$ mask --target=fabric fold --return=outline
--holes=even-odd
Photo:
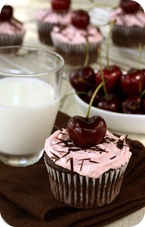
[[[55,200],[52,195],[47,172],[43,158],[37,163],[28,167],[12,167],[0,163],[0,211],[3,217],[11,226],[18,227],[26,226],[27,227],[51,227],[84,226],[101,226],[110,223],[126,216],[140,209],[145,206],[145,147],[138,141],[127,139],[131,147],[132,155],[131,159],[126,171],[119,196],[109,205],[102,207],[85,210],[72,208],[65,205]],[[56,126],[60,128],[65,127],[69,118],[69,117],[59,111],[56,121]]]

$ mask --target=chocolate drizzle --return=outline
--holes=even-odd
[[[117,147],[120,149],[122,149],[124,144],[124,140],[118,139],[117,143]]]
[[[117,157],[115,156],[117,155],[114,156],[109,159],[111,160]]]
[[[51,151],[50,151],[53,156],[52,158],[56,160],[55,161],[59,160],[61,158],[55,154]]]
[[[87,159],[82,159],[78,160],[81,161],[80,170],[81,172],[83,165],[84,161],[89,160],[91,159],[89,158],[85,158]]]
[[[66,163],[70,161],[70,165],[71,173],[75,172],[74,171],[74,158],[69,156],[70,152],[74,152],[81,151],[88,152],[89,155],[89,151],[80,147],[75,147],[73,143],[69,138],[68,136],[64,128],[64,130],[60,130],[60,132],[59,136],[56,137],[55,136],[56,143],[55,141],[54,145],[60,144],[60,150],[58,152],[62,153],[62,156],[60,157],[58,156],[54,153],[50,151],[54,157],[51,157],[56,161],[67,156],[68,156]],[[124,138],[123,139],[119,138],[117,140],[117,136],[116,138],[109,138],[109,136],[106,136],[103,140],[102,144],[103,143],[109,144],[110,142],[114,143],[115,146],[121,150],[124,146],[128,146],[127,141],[127,136]],[[89,158],[78,159],[78,160],[80,163],[80,170],[81,172],[85,162],[85,161],[89,163],[100,164],[100,162],[99,162],[88,157]],[[96,146],[90,147],[90,150],[100,154],[105,153],[109,153],[109,150],[105,150],[105,149],[98,145],[94,145]],[[116,158],[116,154],[109,159],[111,160]],[[63,148],[68,148],[65,150],[63,150]],[[60,135],[62,135],[62,139],[60,136]],[[62,148],[62,151],[61,149]]]
[[[69,160],[70,161],[70,165],[71,173],[75,172],[74,171],[73,162],[73,158],[71,157],[67,159],[66,164]]]

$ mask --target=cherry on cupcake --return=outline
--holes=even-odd
[[[120,5],[121,9],[122,8],[124,12],[130,14],[134,13],[140,9],[140,4],[135,1],[131,0],[121,0]]]
[[[73,25],[78,28],[80,29],[84,29],[89,25],[90,21],[90,17],[88,13],[86,12],[88,11],[82,10],[77,10],[73,11],[71,19],[72,26]]]
[[[3,21],[8,21],[12,18],[13,14],[13,8],[9,5],[4,5],[1,10],[0,15],[0,20]]]
[[[70,138],[76,146],[84,148],[95,146],[97,144],[101,143],[105,136],[106,132],[106,128],[107,128],[105,120],[100,116],[94,115],[96,116],[89,117],[90,111],[90,109],[92,105],[93,100],[101,86],[102,86],[103,82],[96,88],[96,89],[89,104],[88,111],[86,117],[78,116],[71,117],[67,125],[67,127],[68,133]]]
[[[69,10],[71,2],[71,0],[51,0],[51,5],[53,10],[60,11],[65,10]]]

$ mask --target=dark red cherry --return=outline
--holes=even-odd
[[[106,81],[106,88],[108,92],[115,90],[117,88],[120,78],[122,75],[122,73],[120,69],[117,65],[111,65],[113,66],[106,67],[102,70],[103,72],[104,77],[104,81]],[[102,79],[101,75],[101,71],[99,70],[96,75],[96,84],[99,85],[101,83]]]
[[[68,133],[70,138],[76,146],[84,148],[91,147],[96,145],[102,142],[103,138],[105,137],[106,131],[106,123],[102,117],[98,116],[88,117],[90,118],[78,116],[75,116],[71,118],[68,123],[67,126]]]
[[[132,114],[143,114],[142,101],[138,96],[130,96],[126,98],[122,103],[122,111],[123,113]]]
[[[114,94],[112,93],[111,95],[110,92],[107,96],[107,97],[106,99],[105,95],[100,99],[96,106],[97,107],[101,109],[113,112],[120,112],[121,103],[121,99],[118,95],[114,93]]]
[[[88,11],[82,10],[77,10],[73,11],[72,15],[71,22],[74,26],[80,29],[84,29],[88,26],[90,22],[90,18],[88,13],[86,12]]]
[[[125,13],[131,14],[136,12],[136,10],[137,12],[140,7],[140,4],[135,1],[131,0],[121,0],[120,5],[120,6],[123,10]]]
[[[121,76],[120,81],[120,87],[123,93],[127,95],[137,95],[142,94],[140,93],[144,90],[145,86],[145,76],[143,70],[137,69],[131,69],[133,70],[129,70],[129,72]]]
[[[13,8],[9,5],[4,5],[1,10],[0,16],[0,20],[3,21],[8,21],[12,18],[13,14]]]
[[[68,10],[70,8],[71,0],[51,0],[51,5],[53,10],[59,11],[64,10]]]
[[[95,73],[93,69],[89,66],[84,66],[86,67],[82,67],[74,70],[70,72],[69,79],[72,86],[76,91],[86,91],[90,90],[94,86],[95,80]]]

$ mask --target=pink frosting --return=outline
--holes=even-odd
[[[66,128],[61,130],[58,130],[52,134],[49,138],[46,139],[45,146],[45,150],[50,159],[52,159],[57,165],[65,168],[71,170],[71,164],[70,160],[73,160],[73,171],[79,173],[80,175],[87,176],[91,178],[97,178],[105,172],[110,169],[114,169],[119,168],[124,165],[128,163],[131,156],[130,148],[125,141],[125,136],[122,136],[119,138],[115,136],[111,133],[108,130],[104,139],[104,142],[93,147],[86,149],[79,148],[73,145],[72,141],[70,141]],[[122,148],[117,147],[117,142],[121,140],[124,143]]]
[[[58,24],[65,25],[70,23],[71,21],[71,12],[61,13],[55,13],[57,12],[50,10],[52,9],[43,9],[39,10],[36,14],[36,18],[37,20],[45,23]]]
[[[72,25],[68,25],[68,26],[61,30],[62,29],[56,26],[53,29],[51,33],[52,40],[58,40],[63,43],[67,43],[72,45],[73,44],[85,44],[86,42],[86,35],[89,43],[98,43],[102,41],[103,39],[103,37],[101,33],[96,27],[92,25],[88,25],[87,29],[86,30],[82,29],[79,29]]]
[[[110,16],[110,20],[114,20],[114,19],[116,20],[116,24],[119,25],[124,25],[129,27],[134,26],[144,27],[145,25],[145,13],[143,11],[139,10],[136,13],[130,14],[125,13],[122,9],[122,8],[119,7],[115,9],[111,12]]]
[[[23,34],[25,33],[25,29],[24,29],[23,25],[19,24],[21,23],[16,23],[17,26],[14,25],[7,21],[2,21],[4,22],[0,22],[0,34],[6,34],[10,35],[17,34]]]

